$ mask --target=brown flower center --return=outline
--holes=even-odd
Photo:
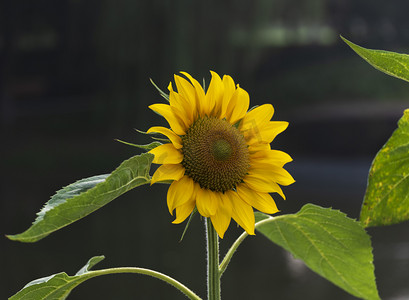
[[[188,175],[203,188],[209,189],[213,191],[224,192],[235,188],[243,179],[247,172],[250,165],[248,149],[243,136],[240,131],[225,120],[221,120],[217,118],[204,116],[198,119],[191,125],[186,134],[182,138],[183,146],[182,150],[184,157],[182,163]]]

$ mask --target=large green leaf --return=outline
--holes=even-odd
[[[341,37],[354,51],[370,64],[377,69],[387,74],[398,78],[409,82],[409,55],[392,52],[388,51],[367,49],[357,45],[353,43],[342,37]]]
[[[313,205],[308,203],[298,213],[273,217],[256,212],[256,229],[272,241],[290,252],[297,258],[303,260],[309,268],[354,296],[364,299],[379,299],[375,281],[371,241],[369,237],[359,222],[349,218],[344,214],[338,211]]]
[[[86,280],[101,275],[90,271],[90,269],[99,262],[104,259],[104,256],[97,256],[90,259],[85,266],[78,271],[76,275],[70,276],[63,272],[42,278],[32,281],[25,286],[16,294],[9,298],[9,300],[25,300],[38,299],[49,300],[66,299],[71,291],[74,288]]]
[[[109,175],[104,175],[96,176],[80,180],[58,191],[45,205],[38,215],[32,226],[22,233],[15,235],[8,235],[8,239],[24,242],[35,242],[45,237],[51,233],[76,221],[84,217],[103,206],[124,193],[136,187],[150,182],[149,171],[154,154],[146,153],[133,157],[125,161],[114,171]]]
[[[387,142],[376,156],[372,164],[368,180],[368,185],[363,205],[361,211],[360,220],[366,226],[388,225],[404,221],[409,219],[409,108],[404,113],[403,117],[399,120],[398,127]]]

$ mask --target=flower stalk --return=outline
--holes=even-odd
[[[220,283],[219,260],[219,244],[218,235],[211,222],[210,219],[206,218],[207,245],[207,273],[208,279],[207,283],[208,287],[208,300],[221,300]]]

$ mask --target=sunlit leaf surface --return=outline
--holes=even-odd
[[[388,51],[367,49],[357,45],[353,43],[342,37],[341,37],[354,51],[370,64],[377,69],[387,74],[398,78],[409,82],[409,55],[392,52]]]
[[[403,117],[399,120],[398,127],[387,142],[376,156],[372,164],[369,174],[368,185],[363,205],[361,211],[360,220],[366,226],[372,226],[387,225],[401,222],[409,219],[409,108],[404,113]]]
[[[335,210],[307,204],[298,213],[273,217],[256,212],[256,229],[272,241],[290,252],[294,257],[302,260],[312,270],[354,296],[364,299],[379,299],[375,281],[371,240],[360,223]]]

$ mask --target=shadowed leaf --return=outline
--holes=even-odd
[[[100,208],[124,193],[140,185],[150,183],[149,171],[153,157],[149,152],[133,157],[125,161],[114,171],[111,174],[96,176],[80,180],[60,190],[48,201],[40,212],[30,228],[22,233],[15,235],[8,235],[8,239],[24,242],[35,242],[60,229],[86,216],[96,210]]]
[[[86,280],[96,276],[98,276],[98,274],[89,273],[90,269],[99,262],[104,259],[104,256],[97,256],[90,259],[84,267],[79,270],[75,276],[70,276],[63,272],[42,278],[33,281],[29,283],[21,290],[8,299],[11,300],[30,300],[34,299],[53,300],[62,300],[67,298],[71,290]]]

